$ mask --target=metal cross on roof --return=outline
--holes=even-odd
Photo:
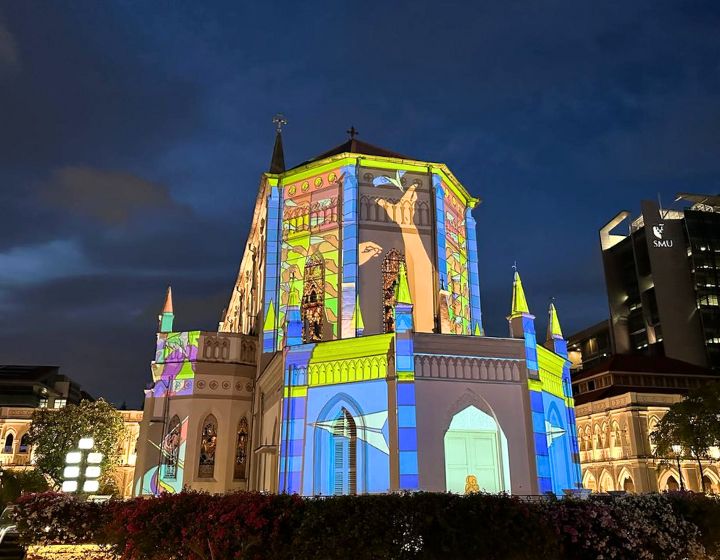
[[[517,261],[514,261],[513,265],[512,266],[513,270],[516,271],[517,271]]]
[[[283,126],[287,124],[288,122],[284,116],[284,115],[278,113],[273,117],[272,122],[276,125],[276,129],[279,134],[281,131]]]
[[[355,127],[351,125],[350,130],[349,128],[346,132],[349,134],[350,138],[350,139],[354,139],[359,133],[355,128]]]

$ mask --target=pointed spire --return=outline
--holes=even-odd
[[[396,302],[399,303],[412,304],[412,299],[410,293],[405,263],[401,261],[398,272],[398,281],[396,287]]]
[[[361,336],[364,331],[364,322],[359,301],[359,294],[357,294],[355,307],[353,311],[352,322],[354,324],[356,332],[356,336]]]
[[[169,284],[166,292],[166,296],[164,305],[161,313],[173,313],[172,289]]]
[[[291,287],[290,291],[288,305],[290,307],[299,307],[300,305],[300,300],[299,295],[297,290]]]
[[[285,166],[284,153],[282,141],[282,126],[288,123],[283,115],[279,114],[273,118],[273,121],[276,125],[276,137],[269,169],[269,172],[275,174],[283,173],[285,170]]]
[[[514,276],[512,299],[512,305],[510,317],[518,316],[524,313],[529,313],[529,310],[522,283],[519,273],[515,269]]]
[[[165,301],[161,312],[158,317],[158,332],[172,332],[173,328],[174,316],[171,286],[168,286]]]
[[[559,339],[563,339],[563,336],[556,309],[552,301],[549,306],[549,317],[547,335],[547,340]]]
[[[273,300],[270,300],[267,313],[265,318],[264,325],[264,332],[272,331],[275,327],[275,312]]]

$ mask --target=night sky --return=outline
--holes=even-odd
[[[139,407],[154,351],[156,320],[168,282],[173,284],[177,329],[214,329],[234,283],[261,174],[268,167],[274,136],[272,114],[282,111],[289,121],[284,134],[286,162],[295,165],[344,141],[350,124],[358,128],[360,139],[420,159],[445,162],[470,191],[484,200],[476,212],[484,326],[489,335],[506,336],[513,262],[517,261],[539,332],[545,333],[548,298],[554,297],[566,335],[605,318],[607,312],[597,230],[622,208],[638,213],[641,198],[660,199],[668,207],[680,191],[720,192],[720,2],[640,2],[437,2],[216,2],[0,1],[0,363],[56,364],[93,394]]]

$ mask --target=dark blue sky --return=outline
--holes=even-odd
[[[351,123],[360,130],[361,139],[417,158],[444,162],[483,203],[477,211],[483,315],[488,335],[506,335],[513,260],[517,260],[539,331],[545,332],[547,298],[554,296],[566,334],[595,322],[607,315],[597,230],[620,209],[638,211],[640,199],[661,197],[668,206],[678,191],[719,192],[720,180],[720,2],[595,2],[339,2],[0,2],[0,363],[56,363],[93,393],[138,406],[150,374],[157,315],[167,283],[173,283],[178,329],[214,329],[234,281],[261,172],[268,166],[273,139],[272,114],[286,114],[285,151],[288,164],[298,163],[343,141]]]

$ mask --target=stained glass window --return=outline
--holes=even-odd
[[[245,479],[246,477],[247,454],[248,434],[248,424],[247,420],[244,416],[240,421],[237,434],[237,444],[234,471],[234,479]]]
[[[302,301],[303,341],[308,342],[318,341],[322,339],[322,333],[324,313],[325,268],[322,256],[316,255],[308,259],[305,265],[304,272],[304,277],[303,297]]]
[[[179,417],[176,415],[170,420],[166,434],[163,440],[162,450],[164,470],[164,477],[170,479],[175,479],[177,475],[177,469],[179,456],[180,438],[181,426]]]
[[[391,249],[386,255],[383,261],[382,267],[383,287],[383,318],[384,332],[390,333],[395,331],[395,327],[394,312],[396,287],[398,279],[400,264],[405,262],[405,258],[403,254],[395,249]]]
[[[212,478],[214,474],[214,470],[217,439],[217,422],[214,416],[210,415],[206,419],[203,425],[201,439],[199,465],[199,470],[198,474],[199,478]]]

